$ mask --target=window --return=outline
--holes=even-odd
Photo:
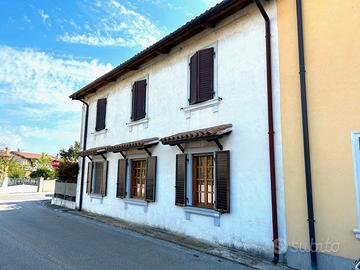
[[[135,159],[131,160],[130,173],[130,184],[127,178],[127,168],[128,160],[124,159],[119,159],[118,164],[117,189],[116,195],[118,198],[125,199],[129,193],[131,198],[143,200],[150,202],[155,202],[156,180],[156,172],[157,156],[151,156],[151,157],[139,159]],[[129,187],[127,189],[127,183],[129,183]]]
[[[195,155],[192,159],[193,172],[192,177],[193,188],[192,192],[193,196],[193,205],[195,206],[209,208],[214,208],[214,159],[213,155]]]
[[[221,212],[230,212],[230,151],[218,151],[214,154],[194,154],[191,156],[192,168],[190,176],[189,178],[187,168],[188,158],[188,154],[180,154],[176,156],[176,173],[175,196],[175,204],[179,206],[190,206],[215,209]],[[191,179],[192,186],[189,191],[187,183],[187,179]],[[192,200],[190,200],[186,195],[191,196]]]
[[[190,90],[189,103],[190,105],[195,104],[209,100],[214,98],[214,58],[215,52],[213,47],[212,47],[196,52],[190,59]]]
[[[132,198],[141,199],[145,199],[145,193],[146,173],[146,160],[132,160],[131,165],[131,196]]]
[[[97,108],[96,121],[96,125],[95,130],[98,131],[105,129],[106,110],[107,101],[106,97],[102,99],[99,99],[97,102]]]
[[[94,162],[89,162],[88,165],[87,189],[87,193],[98,194],[104,196],[106,196],[107,188],[107,176],[108,162],[101,161],[98,161]]]
[[[146,114],[146,88],[147,84],[146,80],[139,80],[141,81],[137,81],[133,84],[132,91],[132,108],[131,119],[132,121],[136,121],[145,118]]]
[[[352,138],[353,158],[353,162],[355,178],[355,191],[357,203],[358,217],[358,227],[354,229],[354,233],[357,239],[360,239],[360,131],[358,132],[353,132],[352,134]]]

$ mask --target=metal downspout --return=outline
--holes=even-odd
[[[304,160],[305,166],[306,188],[307,201],[308,219],[309,232],[310,246],[311,268],[315,270],[317,267],[317,255],[316,248],[315,227],[315,223],[313,205],[312,179],[311,172],[311,166],[310,149],[309,142],[308,119],[307,108],[306,85],[306,75],[304,53],[303,27],[302,10],[302,0],[296,0],[297,17],[298,39],[299,65],[301,100],[302,121],[303,131]]]
[[[267,80],[267,93],[268,115],[269,154],[270,170],[271,193],[272,209],[272,216],[273,238],[273,261],[276,265],[279,260],[280,251],[278,229],[277,197],[276,188],[276,180],[275,157],[274,134],[273,107],[272,78],[271,53],[271,34],[270,21],[269,17],[264,8],[260,0],[254,0],[257,6],[265,21],[266,39],[266,58]]]
[[[89,108],[89,104],[83,100],[80,99],[81,102],[86,106],[85,121],[84,127],[83,142],[83,150],[86,150],[87,144],[87,138],[88,124]],[[82,210],[83,196],[84,175],[85,171],[85,164],[86,158],[85,155],[82,159],[81,173],[80,192],[79,209],[77,210],[81,211]]]

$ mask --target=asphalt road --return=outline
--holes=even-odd
[[[214,257],[170,243],[144,236],[79,216],[57,209],[46,207],[44,201],[39,200],[39,195],[26,195],[18,194],[10,195],[0,194],[0,269],[22,270],[83,269],[89,270],[94,269],[113,269],[130,270],[151,269],[162,270],[203,269],[210,270],[229,269],[246,270],[250,268],[231,262]]]

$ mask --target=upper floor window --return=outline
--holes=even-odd
[[[144,80],[137,81],[133,84],[132,91],[132,108],[131,119],[132,121],[136,121],[145,118],[146,114],[146,90],[147,82],[144,78]]]
[[[196,52],[190,59],[190,90],[189,103],[190,105],[203,102],[214,98],[215,93],[214,88],[214,58],[215,52],[213,47],[212,47]]]
[[[102,98],[97,101],[97,106],[96,121],[96,125],[95,130],[98,131],[105,129],[105,125],[106,113],[107,100],[106,98]]]

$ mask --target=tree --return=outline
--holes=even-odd
[[[50,157],[43,153],[42,153],[40,158],[37,159],[36,163],[36,167],[39,168],[47,168],[51,169],[51,161]]]
[[[49,168],[45,167],[41,168],[39,168],[31,173],[30,176],[32,178],[34,178],[43,177],[44,179],[53,178],[56,176],[56,172],[53,170]]]
[[[77,161],[79,154],[81,146],[80,148],[80,142],[75,141],[74,145],[70,146],[67,150],[63,149],[62,148],[59,152],[61,162],[62,161],[66,161],[77,162]]]
[[[22,166],[16,161],[12,159],[11,159],[8,164],[9,172],[9,178],[25,178],[26,174],[26,172],[23,166]]]
[[[60,161],[60,163],[57,171],[58,175],[58,179],[62,182],[76,183],[77,179],[78,172],[79,170],[79,166],[77,162],[67,161]]]

